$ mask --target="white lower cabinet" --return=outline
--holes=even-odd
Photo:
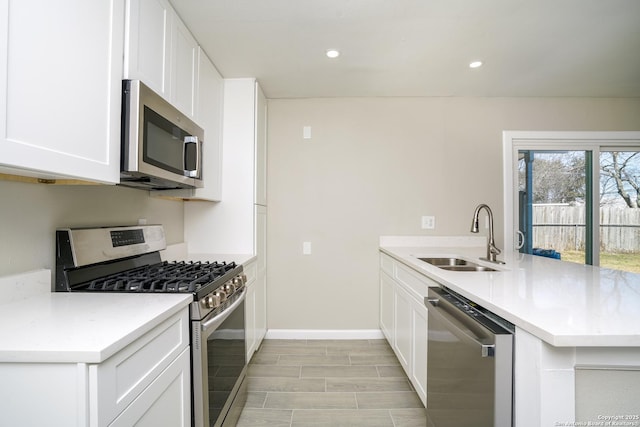
[[[255,349],[257,350],[265,337],[267,329],[267,322],[266,299],[267,294],[266,285],[266,275],[258,275],[255,285],[256,289],[255,320],[256,338],[256,344]]]
[[[118,427],[136,426],[143,427],[154,427],[163,425],[175,427],[187,427],[191,425],[190,416],[190,378],[189,374],[190,364],[190,349],[187,348],[126,408],[109,426]]]
[[[424,404],[426,400],[427,362],[427,334],[428,336],[427,326],[428,322],[427,311],[424,306],[413,301],[411,310],[412,320],[411,330],[412,334],[411,338],[412,344],[411,358],[412,362],[409,377],[417,393],[423,400]]]
[[[0,391],[0,425],[41,426],[49,425],[86,427],[119,426],[191,426],[189,321],[188,308],[185,308],[99,364],[75,363],[0,363],[0,374],[4,386]]]
[[[395,304],[395,341],[394,349],[402,367],[408,375],[411,367],[411,353],[413,341],[412,326],[412,311],[411,298],[407,292],[400,286],[396,286],[394,290]]]
[[[266,333],[266,278],[259,274],[258,265],[258,261],[254,261],[243,267],[247,277],[247,291],[245,303],[246,343],[247,361],[249,361],[260,345]]]
[[[182,418],[190,412],[189,363],[187,354],[186,371],[176,372],[184,363],[180,364],[178,360],[185,351],[189,349],[189,323],[187,309],[184,312],[169,319],[101,364],[89,365],[90,405],[91,425],[105,426],[121,414],[128,420],[138,414],[142,416],[150,407],[145,407],[144,402],[154,403],[147,396],[160,396],[175,382],[176,378],[180,379],[181,399],[176,400],[173,404],[161,409],[175,418]],[[185,400],[188,411],[184,413]],[[168,394],[176,394],[177,389]],[[178,426],[183,424],[169,424]]]
[[[426,278],[423,282],[418,275],[401,265],[390,257],[381,253],[380,258],[380,326],[401,365],[423,403],[426,404],[427,328],[428,317],[426,308],[423,301],[427,289],[430,284]]]
[[[394,293],[395,285],[392,279],[387,275],[381,272],[380,277],[380,326],[382,331],[389,343],[393,343],[395,340],[394,313]]]

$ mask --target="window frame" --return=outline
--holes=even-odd
[[[518,171],[517,167],[518,151],[523,150],[550,150],[591,151],[594,164],[597,158],[599,165],[600,152],[618,148],[623,149],[640,147],[640,131],[503,131],[503,189],[504,247],[514,253],[518,253],[515,224],[517,224],[518,213],[517,194]],[[593,202],[591,207],[592,223],[592,248],[600,248],[600,234],[596,229],[600,223],[599,204]],[[599,200],[600,167],[594,167],[592,177],[592,201]],[[592,252],[592,264],[597,266],[600,262],[600,254],[598,250]]]

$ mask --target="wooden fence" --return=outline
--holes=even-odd
[[[556,205],[533,205],[533,246],[548,249],[554,249],[558,251],[569,250],[585,250],[585,207],[579,207]],[[640,252],[640,209],[604,207],[600,209],[600,232],[601,237],[600,248],[602,252],[633,253]]]

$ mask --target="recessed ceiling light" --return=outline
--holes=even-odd
[[[470,69],[471,68],[478,68],[482,66],[483,65],[482,61],[474,61],[469,64]]]
[[[340,52],[338,50],[334,49],[329,49],[327,50],[326,51],[326,56],[330,58],[336,58],[340,56]]]

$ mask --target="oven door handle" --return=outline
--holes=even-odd
[[[246,288],[242,290],[242,294],[228,307],[223,311],[217,315],[201,323],[201,328],[202,332],[206,334],[209,330],[214,330],[220,326],[245,299],[245,292]]]

